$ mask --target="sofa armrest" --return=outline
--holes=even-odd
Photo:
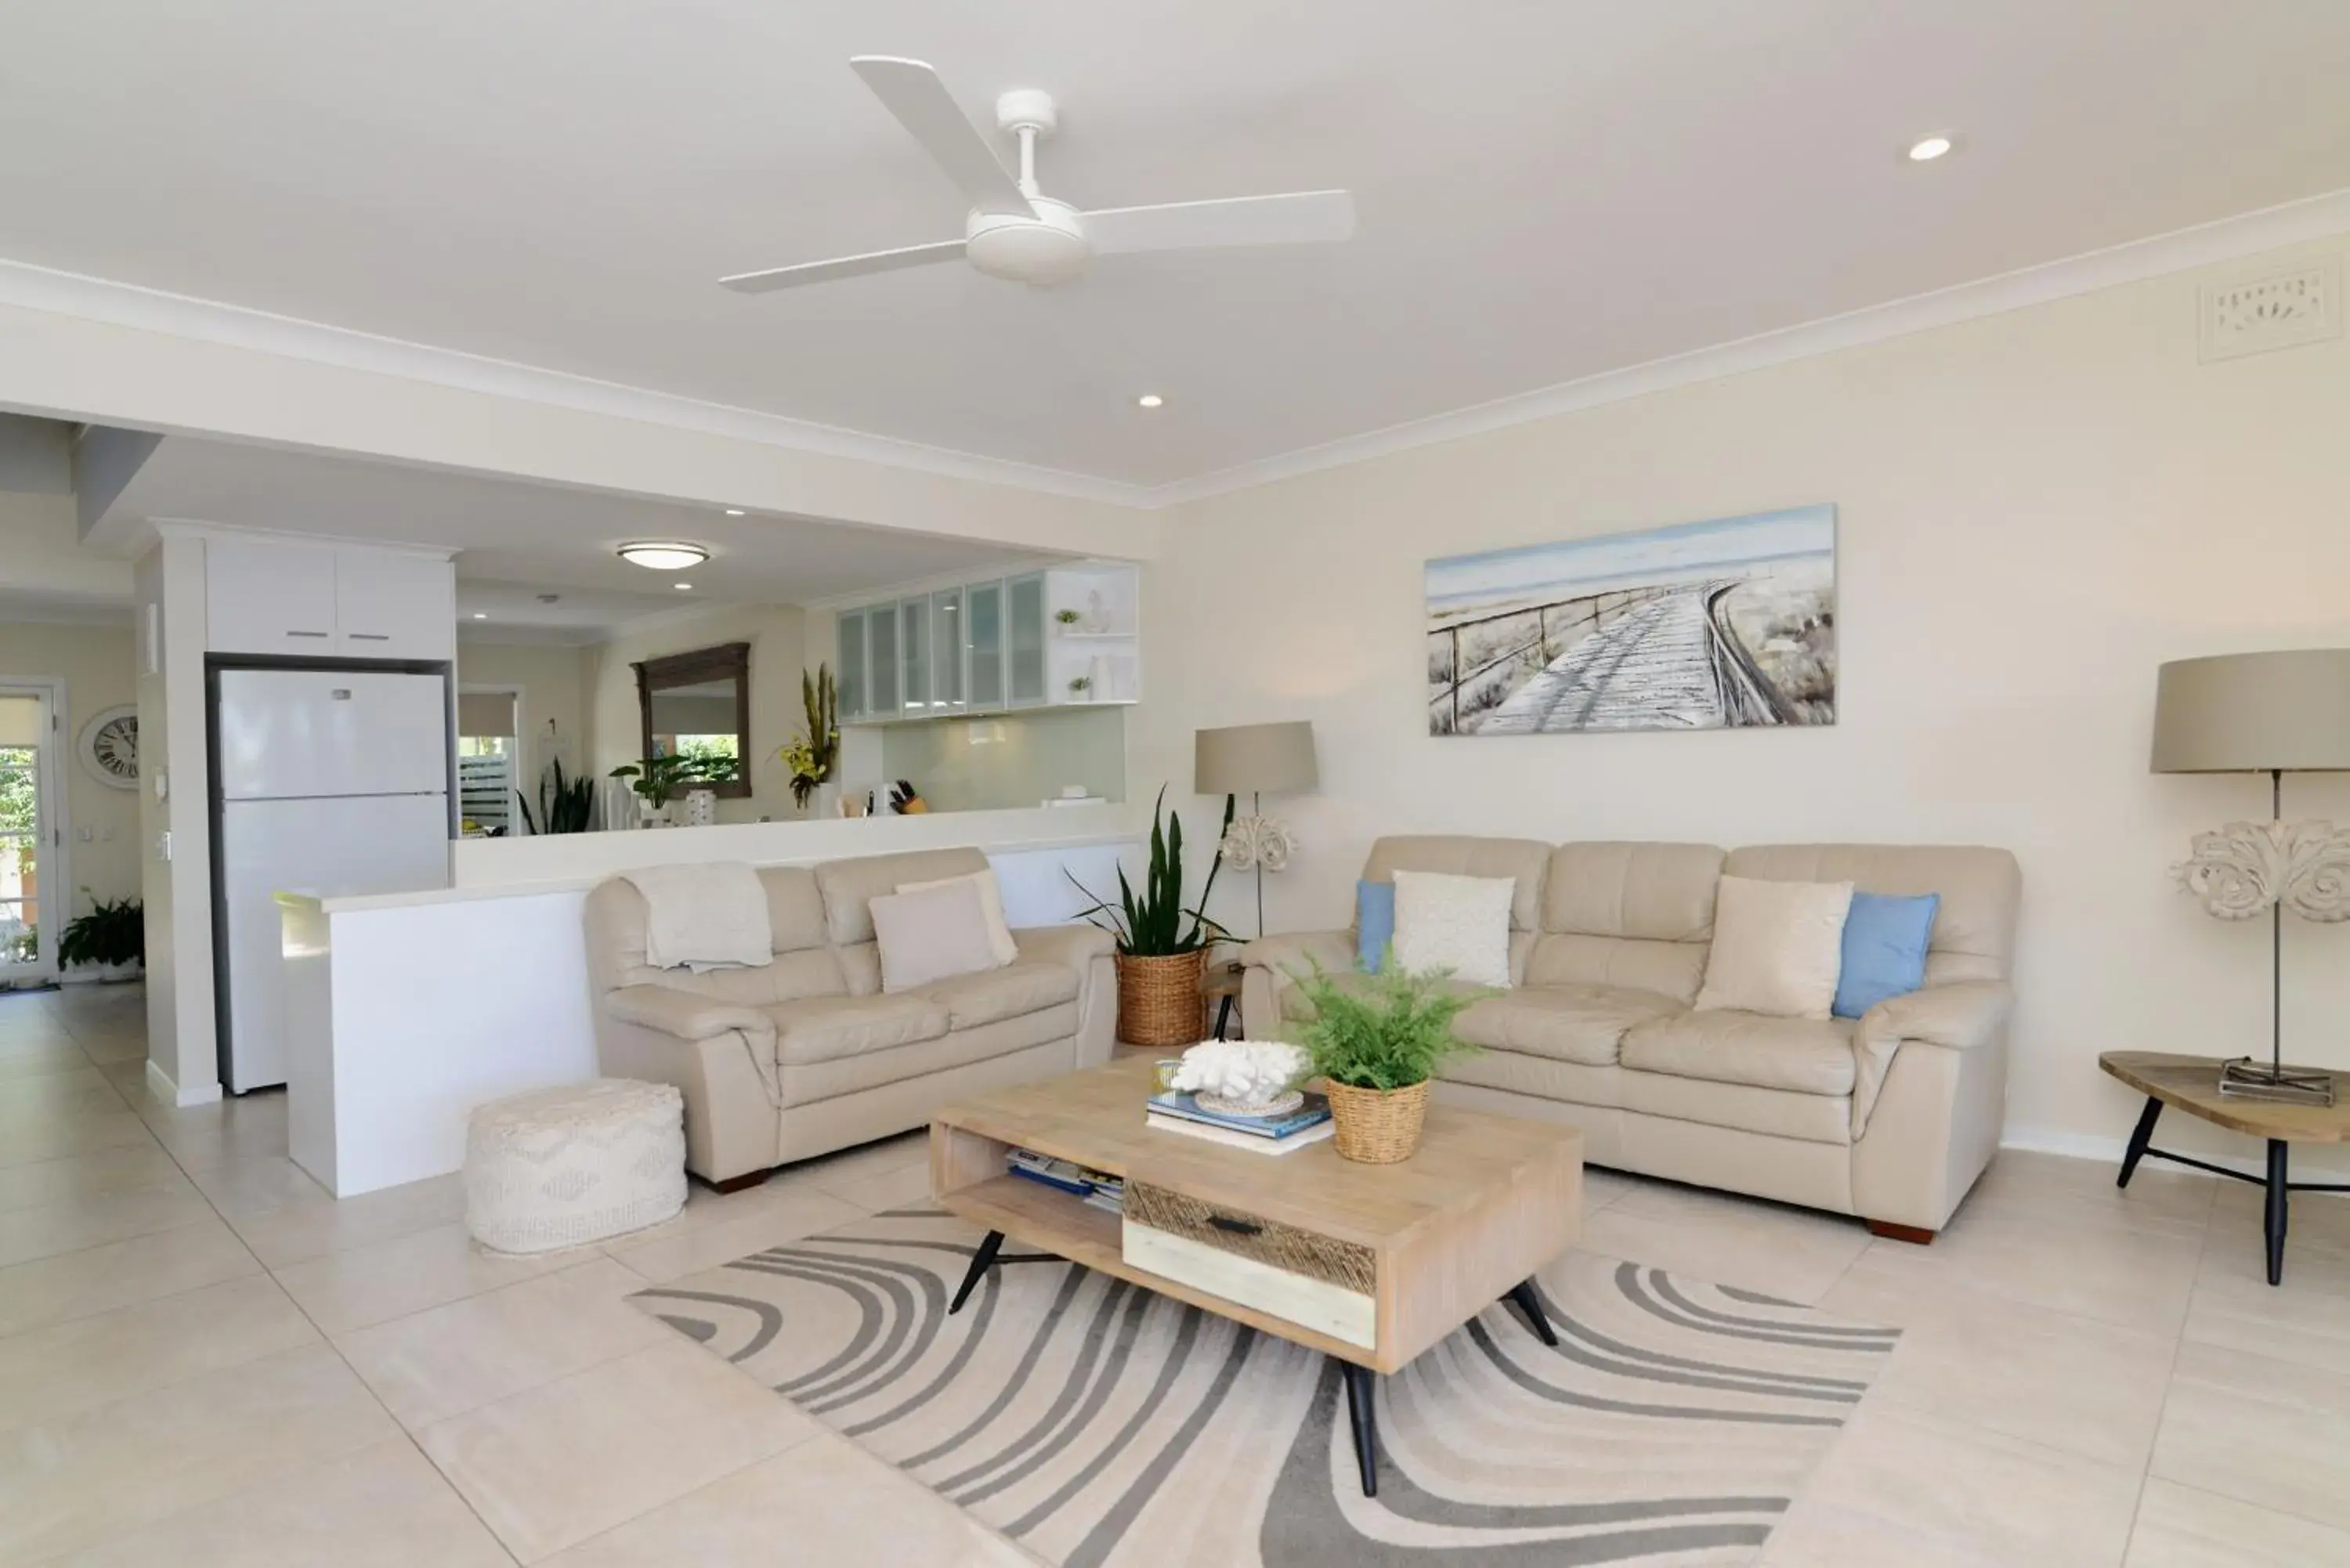
[[[1851,1037],[1856,1075],[1852,1104],[1852,1133],[1856,1139],[1866,1132],[1868,1118],[1900,1045],[1909,1040],[1962,1052],[1977,1051],[2001,1038],[2013,1001],[2012,987],[2001,981],[1962,981],[1930,986],[1878,1002],[1860,1018]]]
[[[1263,936],[1242,946],[1238,957],[1243,967],[1242,1010],[1246,1031],[1253,1039],[1280,1039],[1284,1020],[1280,1000],[1284,992],[1318,966],[1326,971],[1352,971],[1357,958],[1354,932],[1339,930]]]
[[[737,1030],[751,1037],[765,1036],[772,1054],[773,1020],[754,1009],[717,1000],[673,987],[656,984],[640,984],[611,990],[605,994],[605,1009],[616,1019],[691,1041],[705,1040]]]
[[[1088,923],[1079,923],[1015,929],[1013,933],[1021,961],[1064,964],[1084,974],[1094,959],[1112,954],[1116,942],[1109,932]]]

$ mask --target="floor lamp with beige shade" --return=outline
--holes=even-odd
[[[1296,841],[1284,824],[1262,815],[1263,794],[1308,791],[1319,783],[1310,722],[1295,721],[1200,730],[1195,732],[1195,793],[1205,794],[1252,795],[1252,814],[1232,821],[1219,849],[1226,861],[1242,869],[1254,868],[1256,878],[1257,935],[1263,935],[1263,872],[1283,869]]]
[[[2350,919],[2350,834],[2325,821],[2283,822],[2281,783],[2286,772],[2350,771],[2350,649],[2306,649],[2209,657],[2165,663],[2159,670],[2151,766],[2155,773],[2266,772],[2272,781],[2272,821],[2231,823],[2194,838],[2190,857],[2172,868],[2178,882],[2219,919],[2242,919],[2268,914],[2272,924],[2272,1059],[2265,1064],[2247,1056],[2223,1064],[2219,1088],[2222,1095],[2330,1106],[2334,1096],[2332,1073],[2285,1066],[2282,1051],[2282,921],[2285,910],[2323,923]]]

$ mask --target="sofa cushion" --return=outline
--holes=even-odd
[[[810,1064],[935,1038],[948,1032],[951,1013],[944,1004],[924,995],[852,997],[816,997],[775,1004],[764,1010],[775,1023],[777,1060],[788,1065]]]
[[[1625,842],[1580,842],[1563,844],[1550,857],[1540,927],[1546,932],[1668,942],[1702,942],[1711,935],[1717,886],[1725,852],[1709,845]]]
[[[1731,1010],[1685,1012],[1640,1023],[1626,1033],[1621,1052],[1621,1064],[1634,1070],[1822,1096],[1849,1097],[1856,1081],[1851,1020],[1787,1018]]]
[[[1513,933],[1536,929],[1545,874],[1551,856],[1551,846],[1542,841],[1456,836],[1396,836],[1375,840],[1361,873],[1362,879],[1390,883],[1397,869],[1484,878],[1512,877],[1515,884],[1509,923]]]
[[[1847,1145],[1852,1141],[1850,1102],[1841,1097],[1648,1072],[1619,1071],[1617,1095],[1624,1109],[1649,1116],[1813,1143]]]
[[[1316,1013],[1302,984],[1292,983],[1283,987],[1279,992],[1284,1019],[1295,1021],[1312,1021]],[[1352,971],[1326,971],[1326,976],[1332,983],[1349,992],[1360,993],[1378,984],[1380,978]],[[1492,988],[1449,980],[1439,982],[1438,990],[1443,993],[1482,998],[1492,995]]]
[[[1064,1047],[1061,1061],[1050,1072],[1066,1072],[1076,1065],[1073,1039],[1079,1030],[1078,1009],[1073,1002],[915,1043],[816,1063],[784,1066],[779,1074],[781,1101],[787,1113],[791,1108],[918,1079],[929,1078],[1056,1041]]]
[[[937,981],[905,995],[923,997],[946,1008],[951,1030],[962,1031],[1041,1011],[1076,1000],[1078,989],[1077,971],[1066,964],[1024,961],[983,972]]]
[[[901,884],[958,877],[990,868],[984,854],[975,848],[949,848],[845,859],[823,863],[815,868],[815,878],[824,905],[827,934],[832,946],[844,948],[875,940],[875,931],[868,907],[873,898],[895,893]]]
[[[988,971],[1009,961],[997,958],[977,882],[957,877],[939,882],[925,889],[881,896],[868,900],[868,915],[874,923],[882,971],[882,991],[887,993],[910,992],[939,981]]]
[[[1594,1066],[1616,1065],[1624,1034],[1637,1023],[1681,1012],[1681,1006],[1671,998],[1644,991],[1600,985],[1573,984],[1529,988],[1479,1001],[1461,1014],[1453,1028],[1460,1039],[1475,1045]]]
[[[1396,904],[1394,950],[1398,967],[1413,972],[1443,971],[1464,982],[1506,988],[1512,981],[1510,915],[1516,883],[1510,877],[1487,878],[1399,870],[1395,873]]]
[[[1697,1011],[1742,1011],[1811,1019],[1829,1018],[1840,971],[1843,930],[1854,889],[1850,883],[1804,883],[1723,877],[1720,883],[1715,929],[1703,984],[1694,1004]]]
[[[1851,881],[1858,889],[1890,895],[1939,894],[1939,899],[1926,972],[1929,986],[1958,980],[2008,978],[2012,956],[2021,887],[2020,868],[2013,855],[2003,849],[1960,846],[1781,845],[1743,847],[1731,852],[1724,870],[1744,877],[1814,881]]]

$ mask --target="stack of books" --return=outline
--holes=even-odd
[[[1089,1205],[1114,1212],[1122,1212],[1124,1183],[1120,1178],[1063,1159],[1024,1148],[1013,1148],[1006,1156],[1007,1171],[1012,1175],[1079,1197]]]
[[[1203,1109],[1191,1094],[1169,1091],[1151,1096],[1147,1107],[1147,1123],[1149,1127],[1262,1153],[1283,1154],[1330,1137],[1334,1129],[1326,1096],[1308,1093],[1301,1107],[1276,1116],[1240,1116]]]

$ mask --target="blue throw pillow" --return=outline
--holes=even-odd
[[[1366,972],[1378,973],[1383,953],[1393,939],[1395,919],[1395,884],[1365,880],[1357,883],[1357,962]]]
[[[1895,898],[1855,891],[1843,931],[1839,981],[1832,1007],[1833,1016],[1856,1019],[1880,1001],[1914,992],[1922,986],[1929,947],[1939,906],[1939,894]]]

